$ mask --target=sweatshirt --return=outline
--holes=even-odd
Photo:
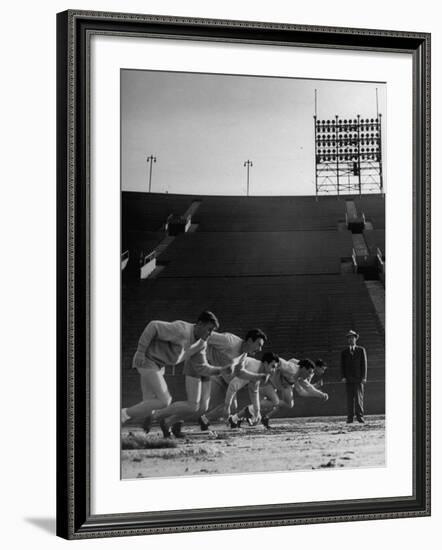
[[[132,366],[135,368],[140,367],[146,367],[154,365],[161,367],[167,365],[175,365],[181,362],[185,357],[185,352],[195,343],[194,330],[194,325],[187,322],[178,320],[173,322],[167,322],[155,320],[148,323],[140,337]]]

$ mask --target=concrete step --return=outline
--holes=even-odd
[[[352,237],[353,247],[357,256],[368,256],[369,252],[364,238],[362,234],[352,234]]]

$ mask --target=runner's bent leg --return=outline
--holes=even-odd
[[[129,417],[134,418],[139,417],[143,418],[151,414],[153,410],[160,409],[166,407],[171,403],[172,399],[162,372],[157,366],[154,367],[137,369],[140,375],[140,382],[142,393],[142,401],[135,405],[127,408],[127,413]]]
[[[199,409],[198,411],[198,415],[205,414],[209,409],[211,397],[211,379],[202,381],[201,397]]]
[[[200,378],[195,378],[190,376],[186,376],[185,379],[186,392],[187,396],[187,401],[180,401],[173,403],[168,407],[157,412],[154,416],[155,420],[166,419],[166,425],[170,426],[176,422],[195,416],[199,408],[201,397],[202,383]]]
[[[292,408],[294,404],[292,388],[286,388],[278,390],[277,397],[279,398],[279,402],[276,406],[272,401],[273,409],[268,414],[268,419],[274,416],[286,407]]]
[[[276,413],[278,413],[281,407],[281,403],[276,389],[273,386],[267,385],[265,389],[266,389],[266,396],[271,406],[271,407],[270,411],[265,415],[269,418],[273,417]]]
[[[261,414],[267,415],[265,414],[271,410],[272,410],[273,406],[269,396],[270,392],[267,389],[272,387],[268,385],[264,385],[259,388],[260,400],[260,404]],[[237,413],[239,418],[242,418],[246,416],[246,409],[248,409],[250,413],[254,413],[254,408],[252,404],[251,405],[252,399],[252,389],[249,384],[248,390],[250,402],[247,406]]]
[[[187,415],[185,418],[181,418],[182,420],[186,420],[187,422],[192,421],[196,421],[207,412],[211,398],[211,379],[207,380],[201,380],[201,396],[198,409],[195,413]]]
[[[294,405],[293,390],[291,387],[287,388],[281,389],[279,393],[281,404],[290,408],[293,408]]]
[[[206,415],[209,421],[217,421],[222,415],[224,408],[224,402],[227,385],[221,377],[213,377],[211,383],[210,403],[209,407],[209,411]]]

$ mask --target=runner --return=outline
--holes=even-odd
[[[326,372],[328,368],[327,364],[323,360],[319,358],[315,361],[314,372],[312,377],[309,381],[315,388],[319,389],[324,386],[324,380]]]
[[[285,408],[293,408],[294,404],[294,392],[301,396],[318,398],[325,401],[328,400],[328,394],[321,391],[311,382],[314,375],[323,376],[326,368],[323,362],[317,365],[309,359],[302,359],[298,360],[293,358],[287,361],[281,358],[277,368],[270,377],[267,383],[260,385],[260,404],[261,418],[259,419],[256,413],[256,408],[254,404],[246,406],[238,415],[239,420],[246,419],[250,425],[254,425],[260,421],[267,429],[271,428],[269,420]]]
[[[255,373],[248,373],[244,363],[244,359],[249,356],[253,356],[261,351],[267,340],[266,334],[260,328],[256,328],[248,331],[243,339],[231,333],[223,333],[213,332],[208,341],[207,355],[209,363],[222,366],[231,364],[236,361],[241,368],[243,378],[256,379]],[[219,375],[212,378],[209,410],[208,414],[200,413],[198,420],[202,431],[208,430],[211,422],[219,419],[223,415],[225,397],[228,386],[233,377],[233,373],[227,369]],[[232,408],[237,408],[236,399],[232,404]],[[257,379],[263,379],[260,375]]]
[[[181,430],[184,421],[194,418],[196,413],[203,414],[208,410],[211,392],[211,377],[218,375],[224,371],[232,372],[234,367],[233,362],[231,364],[221,367],[210,365],[207,359],[207,342],[202,349],[186,359],[184,366],[185,384],[187,397],[187,401],[178,401],[163,409],[152,413],[151,420],[159,420],[161,429],[165,438],[169,438],[172,432],[177,438],[184,437]],[[150,427],[147,420],[144,424],[144,429],[147,433]],[[240,363],[237,367],[241,368]]]
[[[231,415],[232,404],[237,393],[243,387],[248,386],[254,412],[254,416],[258,419],[260,418],[260,398],[259,391],[261,383],[266,384],[274,372],[279,362],[279,357],[270,351],[263,354],[261,361],[251,358],[245,358],[245,364],[246,374],[240,370],[234,374],[234,376],[230,382],[227,389],[224,406],[224,413],[231,428],[239,427],[240,423],[240,418],[238,414]]]
[[[195,324],[183,321],[165,322],[156,320],[148,323],[139,340],[137,350],[132,361],[132,368],[136,368],[140,375],[140,380],[142,395],[142,401],[133,406],[121,409],[121,422],[123,423],[133,418],[144,418],[156,410],[169,406],[172,401],[164,375],[165,365],[177,365],[190,355],[202,349],[213,330],[219,327],[219,321],[211,311],[204,311],[199,316]]]

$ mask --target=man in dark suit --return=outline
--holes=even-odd
[[[347,407],[347,423],[352,423],[355,415],[358,422],[364,423],[364,410],[363,406],[364,390],[364,385],[367,379],[367,358],[365,348],[356,345],[359,336],[355,331],[351,330],[346,334],[348,345],[341,353],[341,372],[342,380],[346,385]]]

